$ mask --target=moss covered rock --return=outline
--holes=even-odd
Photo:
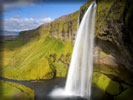
[[[124,66],[129,70],[132,71],[132,65],[133,61],[132,59],[133,55],[132,54],[132,50],[133,48],[129,48],[129,46],[133,45],[132,38],[132,31],[129,27],[128,28],[129,24],[127,25],[125,21],[127,15],[131,17],[132,15],[128,13],[131,13],[130,7],[131,9],[131,5],[129,5],[130,0],[98,0],[97,8],[96,23],[96,39],[97,37],[96,45],[104,51],[102,52],[104,52],[111,55],[117,65],[121,65],[120,64]],[[101,44],[97,42],[99,42],[100,40]],[[108,50],[105,49],[108,48]],[[111,46],[111,50],[110,48]]]
[[[133,98],[133,87],[130,87],[124,91],[119,95],[114,97],[114,100],[132,100]]]
[[[133,93],[132,92],[128,90],[132,90],[132,85],[133,87],[132,81],[133,83],[131,76],[129,74],[128,70],[127,70],[124,68],[116,66],[104,65],[103,65],[99,64],[101,65],[96,65],[94,66],[93,79],[92,81],[98,88],[103,90],[104,92],[103,98],[105,95],[106,99],[105,100],[111,96],[113,98],[111,99],[120,100],[122,99],[120,98],[124,98],[121,100],[123,100],[124,100],[125,97],[126,99],[126,96],[130,98],[131,97],[132,99],[132,96],[129,96]],[[99,100],[103,100],[105,99],[101,99]],[[126,92],[127,91],[129,92]]]
[[[98,87],[102,89],[108,93],[112,95],[115,95],[119,93],[120,92],[120,88],[119,83],[118,83],[114,81],[113,81],[105,75],[101,73],[97,72],[94,72],[93,75],[94,79],[93,77],[93,83],[95,83]]]

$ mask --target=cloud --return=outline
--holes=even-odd
[[[7,19],[6,18],[3,22],[3,24],[4,30],[9,31],[20,31],[34,29],[45,23],[48,23],[52,21],[52,19],[50,17],[39,19],[38,20],[33,18],[26,18],[22,19],[11,17],[13,18]]]
[[[44,1],[42,0],[0,0],[0,4],[4,7],[2,8],[0,8],[1,11],[11,10],[14,9],[24,6],[28,6],[33,5],[37,3],[41,3]]]
[[[16,14],[11,17],[15,18],[19,18],[21,16],[18,14]]]

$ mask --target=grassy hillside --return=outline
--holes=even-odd
[[[7,78],[15,79],[20,80],[28,80],[45,79],[49,79],[55,77],[55,76],[60,77],[65,77],[67,73],[69,63],[72,50],[72,44],[63,42],[59,39],[52,38],[48,35],[44,35],[43,38],[39,39],[35,39],[20,47],[11,52],[12,51],[6,51],[5,56],[4,56],[5,58],[7,53],[11,54],[12,57],[8,57],[8,61],[9,63],[7,64],[5,69],[1,69],[5,71],[3,71],[3,76]]]
[[[29,88],[24,86],[25,85],[21,85],[16,83],[11,82],[7,82],[0,80],[0,84],[2,87],[1,86],[2,91],[0,91],[0,99],[3,100],[18,100],[16,99],[23,100],[34,100],[34,91],[33,90]]]
[[[15,50],[23,45],[23,42],[19,40],[14,40],[10,41],[4,41],[0,43],[1,50],[0,51],[1,57],[0,58],[0,62],[2,62],[0,68],[1,71],[3,68],[4,66],[4,68],[7,67],[13,56],[15,52]]]

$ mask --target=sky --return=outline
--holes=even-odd
[[[18,31],[16,32],[27,30],[34,29],[41,25],[45,23],[48,23],[54,20],[59,17],[72,13],[80,9],[80,5],[81,6],[89,0],[82,0],[79,2],[45,2],[41,3],[35,2],[30,2],[30,3],[25,1],[24,3],[20,2],[14,3],[5,3],[3,6],[3,24],[4,30],[9,31]]]

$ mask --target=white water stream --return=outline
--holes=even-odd
[[[93,68],[93,54],[94,42],[95,26],[95,22],[96,8],[96,4],[97,3],[93,2],[91,4],[84,15],[78,30],[76,39],[73,51],[71,62],[69,68],[68,76],[67,79],[65,89],[58,89],[54,90],[51,94],[53,96],[81,96],[81,97],[89,99],[91,95],[91,84]]]

